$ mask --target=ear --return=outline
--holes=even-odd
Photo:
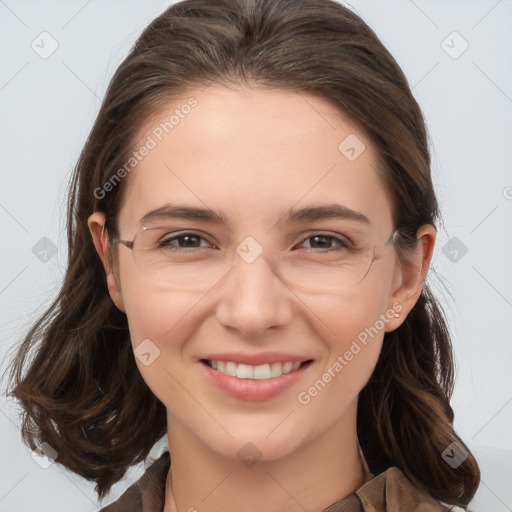
[[[104,230],[105,220],[105,215],[100,212],[94,212],[88,219],[88,227],[92,237],[94,245],[104,267],[109,293],[112,300],[118,309],[125,313],[124,303],[119,286],[114,277],[113,270],[110,266],[108,260],[108,237],[106,231]]]
[[[393,318],[388,322],[385,331],[392,331],[401,325],[412,308],[413,308],[422,292],[424,282],[432,257],[437,233],[435,227],[430,224],[424,224],[418,230],[416,236],[418,241],[413,259],[406,265],[401,268],[397,265],[393,283],[393,293],[390,299],[389,309],[390,307],[399,313],[399,317]],[[401,305],[402,309],[398,309],[398,305]]]

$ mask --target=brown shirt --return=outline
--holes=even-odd
[[[397,467],[393,467],[374,477],[353,493],[332,504],[321,512],[441,512],[463,510],[459,508],[447,506],[436,501],[423,490],[413,486],[410,482]],[[170,465],[170,454],[166,450],[157,460],[150,465],[140,479],[134,483],[114,502],[100,510],[100,512],[163,512],[165,500],[165,491],[166,481]]]

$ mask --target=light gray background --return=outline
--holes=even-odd
[[[512,473],[512,394],[510,321],[512,317],[512,168],[512,2],[491,0],[352,0],[353,9],[367,21],[401,65],[426,116],[432,143],[433,175],[445,222],[439,232],[432,266],[444,281],[431,280],[447,308],[459,372],[453,400],[456,428],[474,452],[482,468],[482,484],[471,508],[478,512],[512,511],[512,490],[509,483]],[[52,1],[0,0],[0,120],[1,161],[0,215],[2,243],[0,270],[0,358],[24,332],[56,292],[66,263],[66,242],[64,228],[65,197],[69,174],[88,135],[110,77],[144,27],[169,5],[170,1],[84,0]],[[0,398],[0,511],[93,511],[99,508],[92,484],[52,463],[46,470],[33,460],[30,451],[21,443],[14,404]],[[140,465],[117,485],[103,506],[118,496],[145,468]],[[32,41],[40,52],[51,50],[52,40],[41,32],[47,31],[59,46],[46,60],[31,48]],[[38,243],[45,236],[51,241],[47,258]],[[161,447],[155,447],[154,457],[160,453]]]

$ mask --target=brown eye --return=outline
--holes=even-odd
[[[340,250],[350,249],[350,244],[346,240],[331,235],[323,234],[315,234],[309,236],[303,240],[303,243],[310,240],[310,247],[308,248],[315,249]]]
[[[160,240],[157,247],[163,248],[167,248],[175,250],[178,249],[193,249],[197,248],[206,247],[200,245],[202,239],[204,241],[208,244],[207,246],[210,246],[209,242],[203,237],[195,233],[192,232],[188,233],[184,233],[177,235],[173,236],[169,236]]]

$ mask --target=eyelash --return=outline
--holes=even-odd
[[[321,237],[330,239],[334,242],[339,244],[340,248],[326,248],[325,250],[313,248],[307,248],[309,253],[312,251],[316,253],[328,253],[339,250],[350,250],[351,248],[350,242],[332,235],[321,233],[312,233],[301,240],[300,245],[309,240],[316,237]],[[194,232],[185,232],[163,240],[158,245],[163,248],[167,247],[171,247],[171,242],[187,236],[192,236],[209,242],[206,238]],[[174,247],[174,249],[189,252],[198,252],[196,251],[202,247],[188,248]]]

